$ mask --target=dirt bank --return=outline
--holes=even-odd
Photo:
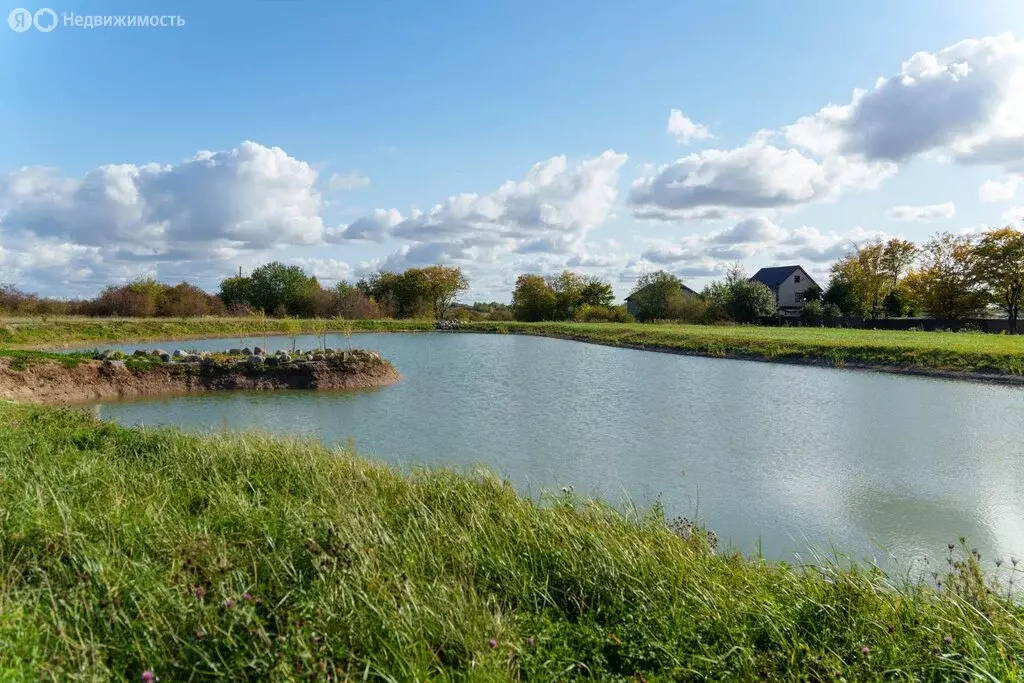
[[[312,390],[329,390],[363,388],[387,385],[398,381],[399,375],[390,363],[369,352],[349,355],[349,360],[342,362],[314,361],[288,364],[275,367],[252,367],[239,364],[228,366],[194,363],[173,363],[154,365],[140,369],[115,361],[86,361],[69,368],[59,361],[47,360],[35,361],[24,367],[12,366],[12,359],[0,357],[0,400],[51,404],[87,402],[92,400],[233,390],[250,391],[299,389]]]

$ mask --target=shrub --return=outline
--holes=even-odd
[[[338,314],[343,318],[352,320],[367,319],[377,319],[385,317],[384,313],[376,303],[361,290],[352,288],[339,295],[338,302]]]
[[[827,302],[822,305],[822,315],[828,319],[834,319],[840,317],[842,313],[841,309],[835,303]]]
[[[669,293],[666,301],[665,312],[666,319],[689,323],[700,323],[707,322],[709,306],[703,298],[679,290]]]
[[[487,316],[487,319],[494,321],[510,321],[515,320],[511,310],[506,308],[492,310]]]
[[[813,299],[805,304],[800,314],[801,322],[806,323],[813,323],[819,321],[824,315],[824,306],[819,300]]]
[[[631,322],[635,319],[626,311],[625,305],[613,306],[583,304],[576,309],[572,320],[579,322]]]

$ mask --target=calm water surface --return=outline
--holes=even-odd
[[[103,403],[97,407],[102,417],[133,425],[176,425],[191,429],[251,428],[315,436],[333,444],[352,438],[361,454],[399,464],[488,465],[532,495],[573,485],[577,493],[595,493],[614,503],[664,504],[667,514],[697,517],[735,547],[777,558],[808,557],[808,548],[827,552],[833,546],[852,556],[910,569],[924,556],[941,557],[947,543],[963,535],[988,558],[1024,556],[1024,391],[1014,388],[810,367],[687,357],[520,336],[424,333],[355,335],[352,345],[378,350],[395,364],[404,378],[396,386],[346,393],[216,394]],[[169,349],[223,350],[239,341],[225,339],[151,344]],[[269,349],[290,346],[288,339],[271,337]],[[330,346],[347,347],[345,339],[330,337]],[[312,348],[316,340],[303,336],[299,347]]]

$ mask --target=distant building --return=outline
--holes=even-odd
[[[797,265],[761,268],[749,280],[760,282],[772,290],[775,295],[779,314],[786,316],[798,315],[805,304],[803,297],[804,292],[813,285],[818,288],[818,285],[802,267]]]
[[[635,296],[643,292],[652,285],[648,285],[648,287],[643,288],[631,294],[625,298],[627,313],[634,316],[637,314],[638,305],[634,299]],[[695,291],[683,284],[682,287],[684,294],[695,297],[700,295]]]

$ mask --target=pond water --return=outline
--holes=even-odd
[[[97,409],[102,417],[133,425],[176,425],[189,429],[257,428],[292,435],[311,435],[335,444],[351,438],[360,454],[398,464],[486,465],[512,480],[522,492],[534,495],[572,485],[577,494],[597,494],[613,504],[664,505],[667,514],[698,518],[734,548],[782,559],[810,559],[809,549],[829,553],[833,547],[850,556],[910,571],[924,557],[943,558],[946,544],[963,535],[986,559],[1024,557],[1024,391],[1015,388],[844,370],[678,356],[525,336],[424,333],[354,335],[350,345],[381,351],[402,373],[402,382],[389,387],[345,393],[304,392],[215,394],[102,403]],[[238,339],[156,343],[146,347],[222,350],[239,343]],[[270,350],[290,346],[290,339],[270,337]],[[350,341],[331,335],[327,345],[344,349]],[[316,346],[313,337],[301,337],[300,349]]]

